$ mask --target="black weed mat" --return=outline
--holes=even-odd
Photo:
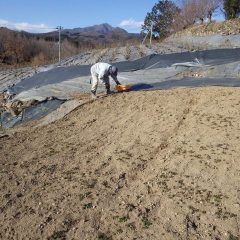
[[[231,87],[240,87],[240,79],[238,78],[198,78],[200,79],[192,78],[183,78],[185,79],[177,80],[171,80],[160,82],[153,83],[149,84],[145,83],[137,84],[131,86],[131,91],[152,90],[166,90],[181,87],[193,88],[196,87],[216,86]]]
[[[64,101],[65,100],[53,99],[55,100],[50,100],[42,102],[37,105],[32,106],[23,110],[24,111],[17,116],[12,116],[10,113],[6,112],[2,112],[1,115],[1,127],[6,129],[7,128],[11,128],[17,125],[28,122],[30,121],[39,119],[47,115],[58,108]]]
[[[214,65],[225,64],[237,61],[240,61],[240,47],[235,49],[218,49],[201,51],[166,54],[163,55],[159,54],[153,54],[143,58],[133,61],[126,61],[115,63],[114,64],[119,68],[119,72],[126,72],[139,70],[143,69],[147,69],[163,68],[168,67],[175,63],[193,62],[197,59],[203,64],[210,64]],[[45,72],[41,72],[29,78],[23,80],[14,86],[13,90],[16,94],[33,88],[37,88],[49,84],[61,83],[60,82],[78,77],[85,76],[90,76],[90,65],[84,65],[80,66],[58,67]]]

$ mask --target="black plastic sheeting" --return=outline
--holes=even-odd
[[[240,87],[240,79],[238,78],[220,78],[214,79],[216,78],[203,78],[199,79],[193,78],[183,78],[185,79],[177,80],[170,80],[162,82],[154,83],[151,84],[147,83],[136,84],[131,86],[131,91],[152,90],[166,90],[175,88],[180,87],[189,87],[187,88],[195,87],[214,86],[235,87]]]
[[[127,61],[114,63],[119,69],[120,72],[129,72],[144,69],[150,69],[170,67],[172,64],[176,63],[193,62],[196,58],[201,63],[207,65],[214,65],[231,63],[240,60],[240,48],[234,49],[220,49],[201,51],[177,53],[161,55],[155,54],[133,61]],[[42,72],[24,80],[14,86],[12,90],[16,93],[19,93],[33,88],[37,88],[49,84],[59,83],[66,80],[82,76],[90,76],[90,65],[82,65],[80,66],[58,67],[45,72]],[[171,80],[152,84],[146,83],[136,84],[131,87],[131,91],[164,89],[169,89],[179,87],[190,87],[213,86],[225,86],[240,87],[240,79],[232,78],[213,79],[209,78],[203,78],[199,79],[193,78],[185,78],[180,80]],[[24,112],[18,116],[14,117],[9,113],[5,112],[1,114],[1,126],[4,128],[10,128],[19,124],[40,118],[45,116],[59,107],[64,101],[56,99],[44,102],[43,102],[35,106],[30,107],[24,110]]]
[[[196,58],[203,64],[208,64],[206,65],[215,64],[213,65],[225,64],[236,61],[240,61],[240,47],[235,49],[218,49],[201,51],[166,54],[162,55],[158,54],[153,54],[143,58],[133,61],[126,61],[115,63],[114,64],[119,68],[119,72],[123,72],[136,71],[141,69],[152,68],[150,69],[159,68],[163,68],[168,67],[175,63],[181,63],[194,61]],[[37,88],[48,84],[52,84],[59,83],[66,80],[71,79],[82,76],[90,76],[90,65],[83,65],[79,66],[59,67],[53,69],[46,72],[42,72],[31,77],[23,80],[19,83],[14,86],[13,90],[16,94],[33,88]]]
[[[11,128],[22,123],[24,123],[41,118],[47,115],[51,112],[57,109],[57,108],[65,101],[57,99],[53,99],[55,100],[50,100],[42,102],[37,105],[29,107],[23,110],[24,111],[17,116],[12,116],[10,113],[6,112],[1,113],[1,127],[6,129],[7,128]]]
[[[172,80],[156,83],[151,84],[147,83],[136,84],[131,86],[131,91],[152,90],[158,90],[160,89],[165,90],[180,87],[187,87],[189,88],[194,87],[215,86],[236,87],[240,87],[240,79],[234,78],[225,78],[219,79],[203,78],[199,79],[193,78],[186,78],[179,80]],[[22,123],[26,123],[26,122],[39,119],[47,115],[58,108],[65,101],[63,100],[54,99],[54,100],[42,102],[37,105],[28,108],[24,110],[21,114],[17,116],[13,116],[9,113],[5,112],[1,114],[1,126],[4,128],[9,128],[13,127]]]
[[[198,59],[202,64],[209,65],[213,64],[214,65],[225,64],[240,60],[240,48],[235,48],[237,49],[219,49],[202,51],[188,52],[160,55],[150,55],[143,67],[143,69],[149,68],[153,69],[154,68],[163,68],[168,67],[175,63],[179,63],[190,62],[195,61],[193,60]]]

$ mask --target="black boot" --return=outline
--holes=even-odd
[[[106,94],[108,95],[112,93],[110,89],[111,88],[107,89],[106,90]]]
[[[112,93],[110,89],[110,84],[106,83],[105,85],[106,91],[107,96],[108,95]]]
[[[91,97],[92,99],[96,99],[97,98],[96,95],[96,91],[92,90],[91,91]]]

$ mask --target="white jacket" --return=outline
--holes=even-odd
[[[96,77],[100,80],[104,80],[105,77],[109,77],[109,69],[111,66],[111,65],[107,63],[100,62],[95,64],[91,67],[91,75]],[[118,79],[113,77],[113,78],[116,82],[117,80]]]

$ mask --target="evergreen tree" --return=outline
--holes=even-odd
[[[174,17],[180,10],[176,5],[174,2],[167,0],[162,0],[155,4],[151,12],[148,12],[146,16],[144,21],[144,25],[142,27],[143,32],[148,31],[151,29],[151,25],[153,24],[153,33],[155,33],[159,36],[161,37],[165,37],[171,32],[171,28]]]
[[[238,17],[240,13],[240,0],[224,0],[224,7],[225,15],[226,19],[233,19]]]

